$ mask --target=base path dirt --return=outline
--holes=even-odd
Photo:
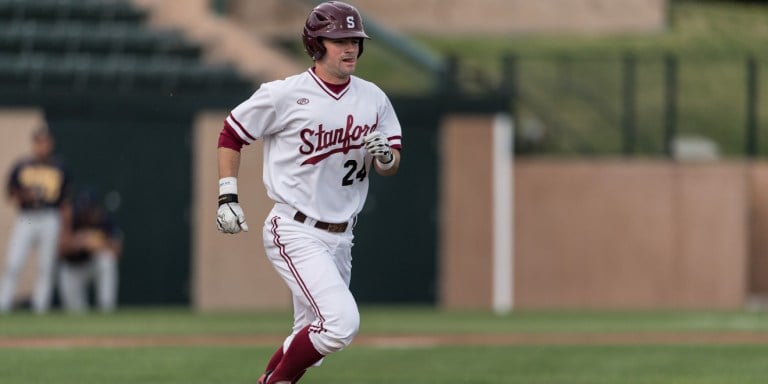
[[[361,334],[355,340],[355,345],[388,348],[478,345],[613,345],[621,344],[638,345],[663,344],[768,344],[768,332],[729,332],[725,333],[711,332],[655,332],[615,333],[518,333],[496,334],[399,334],[395,335]],[[282,343],[284,337],[275,335],[184,335],[180,336],[67,336],[35,337],[0,337],[0,348],[62,348],[95,347],[116,348],[127,347],[166,346],[271,346]]]

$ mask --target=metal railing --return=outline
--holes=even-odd
[[[768,86],[761,73],[768,64],[765,60],[755,56],[737,57],[696,57],[672,54],[653,56],[641,56],[628,53],[615,57],[590,58],[566,56],[534,58],[509,55],[503,59],[502,78],[499,91],[512,96],[513,104],[510,108],[516,120],[518,149],[521,153],[607,154],[650,156],[674,156],[676,142],[691,137],[711,141],[721,156],[758,156],[768,148],[768,139],[760,133],[768,119],[768,109],[758,101]]]

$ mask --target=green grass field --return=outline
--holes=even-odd
[[[427,308],[363,307],[361,333],[356,342],[346,350],[332,356],[304,377],[302,383],[724,383],[764,383],[768,373],[768,312],[517,312],[503,317],[481,312],[445,312]],[[200,314],[185,310],[135,309],[108,315],[73,316],[57,313],[46,316],[17,313],[0,319],[0,383],[55,383],[59,384],[118,383],[254,383],[274,347],[267,339],[280,339],[290,327],[289,313],[222,313]],[[135,344],[108,346],[107,340],[140,340]],[[202,336],[220,342],[184,342]],[[162,340],[155,344],[145,343],[152,338]]]

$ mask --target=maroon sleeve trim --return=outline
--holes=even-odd
[[[392,136],[388,137],[388,140],[401,140],[403,136],[399,135],[395,135],[397,136]],[[402,151],[402,144],[400,143],[398,144],[396,144],[392,145],[392,148],[399,149],[397,150]]]
[[[243,145],[248,145],[248,143],[241,139],[227,121],[225,121],[224,126],[220,134],[218,142],[218,148],[228,148],[240,152]]]
[[[256,140],[256,138],[251,135],[235,117],[230,112],[230,115],[229,115],[233,122],[235,122],[235,123],[245,135],[252,140]]]

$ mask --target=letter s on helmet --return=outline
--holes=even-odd
[[[305,49],[308,55],[314,60],[320,60],[324,55],[326,50],[322,43],[320,38],[342,39],[345,38],[360,38],[358,57],[363,53],[363,39],[370,38],[365,32],[360,14],[356,8],[343,2],[337,1],[328,1],[317,6],[311,11],[307,19],[303,30],[302,37]]]

